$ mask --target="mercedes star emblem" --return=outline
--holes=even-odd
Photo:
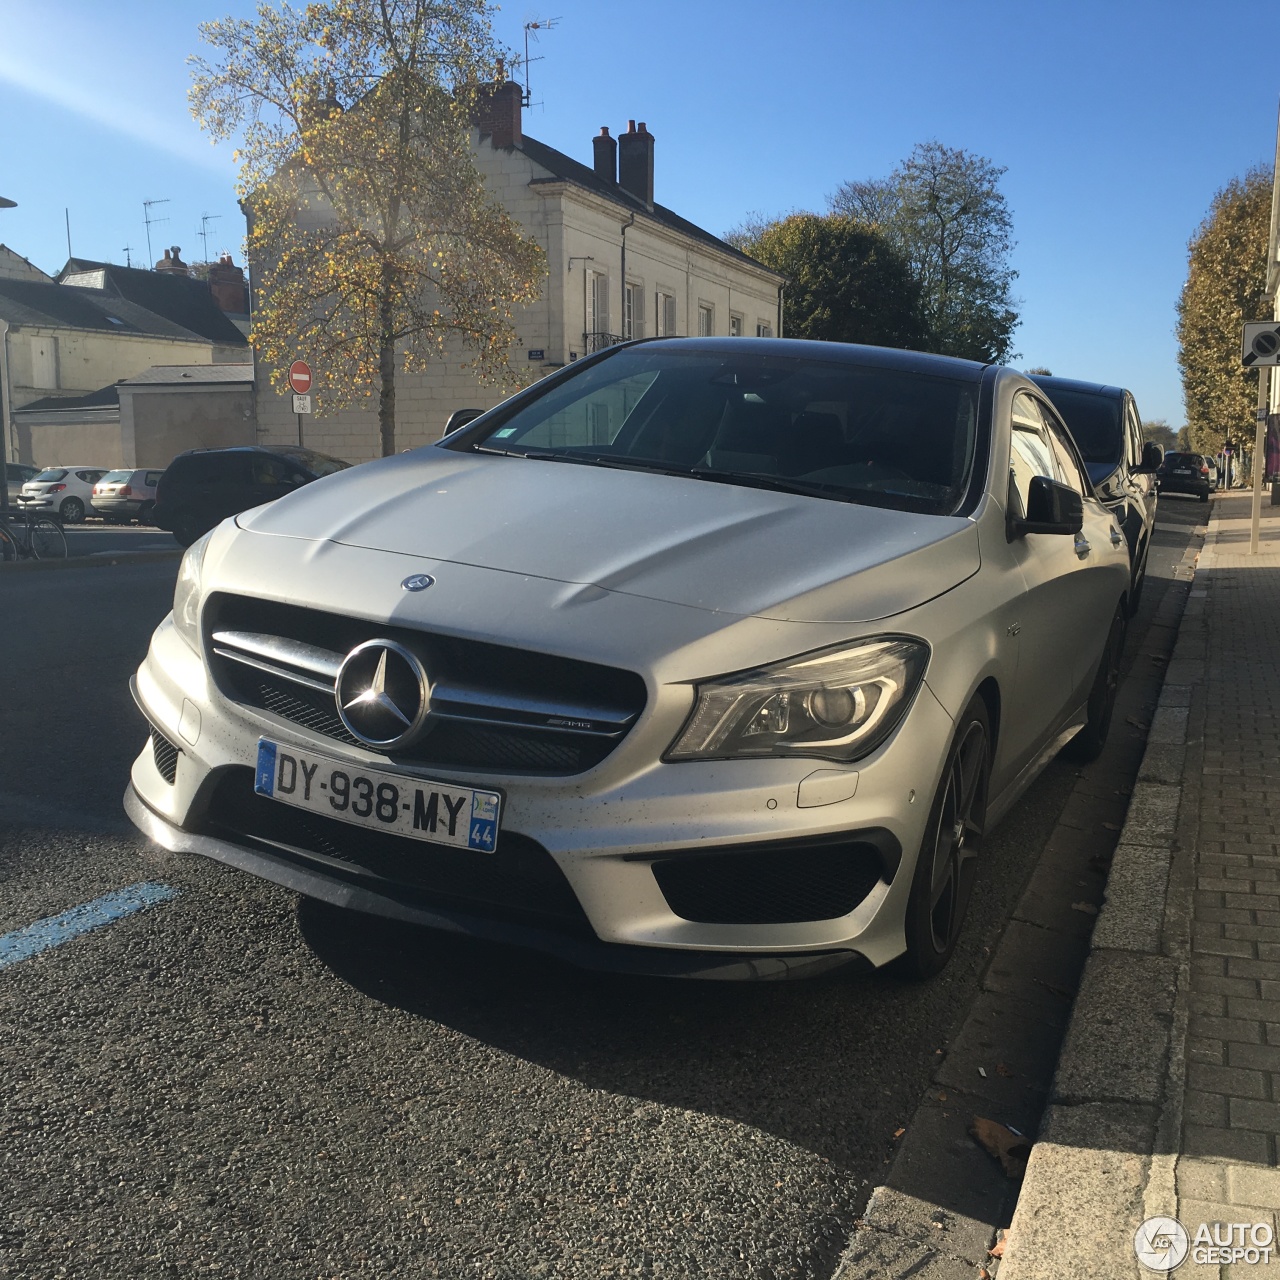
[[[335,687],[335,699],[339,716],[345,727],[358,739],[367,745],[385,750],[405,744],[415,736],[421,728],[430,706],[430,684],[424,667],[416,655],[392,640],[374,639],[361,644],[348,653],[339,670]]]
[[[430,574],[421,573],[412,575],[404,579],[401,584],[402,588],[411,592],[418,592],[426,589],[434,584],[435,580]]]

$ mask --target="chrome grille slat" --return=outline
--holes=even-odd
[[[336,678],[348,654],[369,640],[383,639],[406,648],[425,666],[430,682],[430,708],[419,737],[384,751],[389,761],[407,767],[571,775],[593,767],[612,751],[640,716],[646,701],[645,682],[635,673],[574,659],[404,627],[392,621],[369,620],[253,598],[213,593],[205,604],[205,642],[211,675],[224,695],[251,711],[346,746],[360,745],[341,722],[335,702]]]

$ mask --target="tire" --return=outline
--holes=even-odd
[[[85,517],[85,505],[79,498],[69,497],[62,502],[59,509],[59,520],[64,524],[76,524],[82,522]]]
[[[1207,503],[1209,500],[1209,496],[1208,491],[1199,495],[1198,494],[1198,498],[1201,503]]]
[[[172,532],[175,539],[182,547],[189,547],[200,535],[193,524],[180,520],[174,522]]]
[[[1131,585],[1128,613],[1130,618],[1136,615],[1145,583],[1150,544],[1149,540],[1143,551],[1141,561]]]
[[[154,509],[154,502],[150,501],[146,501],[140,507],[136,517],[137,522],[139,526],[147,525],[151,525]]]
[[[990,720],[983,700],[975,696],[960,718],[931,808],[925,836],[918,857],[906,911],[905,930],[908,949],[896,964],[901,975],[922,981],[939,973],[953,953],[963,922],[972,888],[985,825],[987,792],[991,763]]]
[[[68,553],[65,535],[57,522],[49,518],[45,517],[37,520],[30,526],[29,539],[33,558],[41,560],[65,559]]]
[[[1110,628],[1099,668],[1089,695],[1086,725],[1066,744],[1061,753],[1067,759],[1082,763],[1092,762],[1101,754],[1107,739],[1114,709],[1125,640],[1126,622],[1123,606],[1118,606]]]
[[[0,526],[0,563],[7,563],[17,561],[19,553],[17,545],[12,535],[4,528]]]

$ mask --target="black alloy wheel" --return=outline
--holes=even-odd
[[[991,764],[991,744],[988,712],[980,696],[973,699],[961,716],[934,800],[916,868],[906,914],[907,951],[898,964],[905,977],[926,979],[940,972],[952,955],[963,923],[976,872],[976,863],[985,826],[988,783]]]
[[[138,525],[151,525],[155,505],[153,501],[144,501],[139,509],[136,517]]]
[[[77,524],[84,520],[85,508],[83,503],[80,499],[73,497],[68,497],[61,504],[59,508],[59,521],[64,524]]]
[[[1116,700],[1126,633],[1126,620],[1124,606],[1119,605],[1113,618],[1100,664],[1087,702],[1087,719],[1084,727],[1063,747],[1062,756],[1077,762],[1088,763],[1098,758],[1106,743]]]

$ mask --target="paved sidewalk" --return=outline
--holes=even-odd
[[[1145,1218],[1176,1216],[1191,1239],[1191,1250],[1176,1277],[1280,1277],[1275,1238],[1280,1197],[1280,622],[1280,507],[1264,506],[1260,554],[1249,556],[1250,495],[1234,493],[1218,496],[1112,869],[1050,1099],[1007,1239],[999,1280],[1151,1277],[1135,1256],[1133,1236]],[[1228,1249],[1253,1250],[1224,1265]]]

